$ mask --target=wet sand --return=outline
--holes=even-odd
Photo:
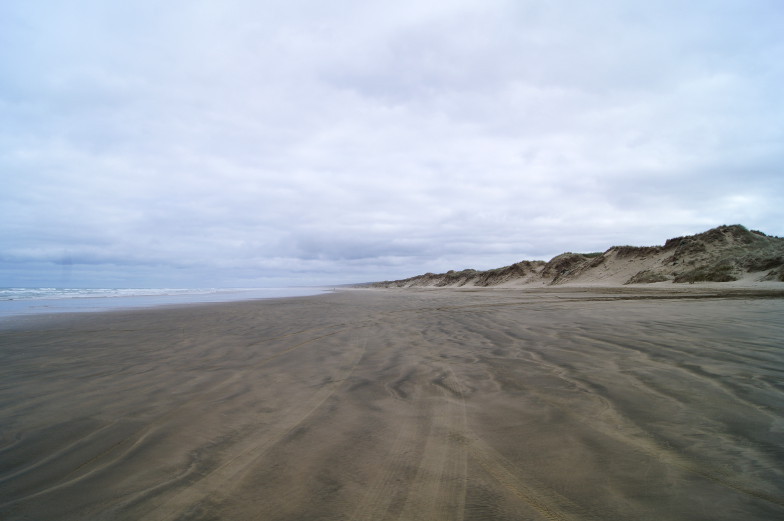
[[[21,318],[0,324],[0,515],[1,519],[130,520],[521,520],[784,520],[784,298],[749,292],[693,289],[675,294],[657,290],[349,290],[323,296],[166,309]]]

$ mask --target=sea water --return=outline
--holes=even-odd
[[[290,287],[288,288],[199,288],[195,289],[169,288],[145,288],[141,289],[125,288],[0,288],[0,317],[35,314],[70,312],[88,312],[152,307],[157,306],[196,303],[222,302],[315,295],[330,290],[322,287]]]

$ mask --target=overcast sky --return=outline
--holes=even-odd
[[[611,1],[315,1],[59,1],[7,0],[0,6],[0,286],[155,287],[275,286],[383,280],[451,269],[500,267],[525,259],[547,259],[564,251],[601,251],[618,244],[656,245],[671,237],[736,223],[774,235],[784,235],[784,4],[781,0]]]

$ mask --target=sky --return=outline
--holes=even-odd
[[[489,269],[528,259],[548,260],[559,253],[603,251],[614,245],[652,245],[724,224],[740,224],[773,235],[784,236],[784,4],[780,0],[640,1],[487,0],[179,1],[6,0],[0,4],[0,287],[265,287],[387,280],[452,269]]]

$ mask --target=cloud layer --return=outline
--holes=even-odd
[[[6,2],[0,9],[0,205],[0,285],[233,286],[332,283],[403,277],[426,271],[494,267],[528,258],[548,258],[565,250],[594,251],[619,243],[658,244],[670,236],[698,232],[719,224],[738,223],[784,236],[784,104],[781,100],[784,10],[777,1],[679,3],[494,1],[430,2],[235,2],[137,2],[122,6],[98,2]]]

